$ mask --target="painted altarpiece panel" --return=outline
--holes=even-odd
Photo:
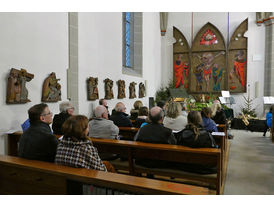
[[[197,34],[193,42],[191,59],[190,82],[190,86],[189,93],[218,93],[222,90],[226,89],[226,48],[224,39],[222,35],[218,29],[210,23],[205,24]]]
[[[244,36],[246,32],[248,29],[248,19],[245,19],[237,28],[231,37],[230,42],[228,54],[228,87],[231,93],[242,93],[246,92],[247,70],[247,54],[248,56],[247,48],[248,38]]]

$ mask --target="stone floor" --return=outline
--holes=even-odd
[[[266,137],[263,137],[262,133],[246,131],[244,130],[233,130],[230,132],[234,135],[234,139],[230,141],[230,148],[228,164],[227,173],[224,191],[224,195],[274,195],[274,144],[269,137],[271,133],[267,133]]]

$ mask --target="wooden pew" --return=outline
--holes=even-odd
[[[25,159],[16,157],[0,155],[0,194],[25,194],[29,195],[40,194],[83,194],[83,184],[88,184],[94,187],[107,188],[112,194],[116,191],[128,194],[187,194],[206,195],[213,194],[213,191],[201,187],[155,180],[144,178],[105,172],[94,170],[90,170],[83,168],[75,168],[59,165],[52,163]]]
[[[146,173],[170,177],[175,177],[187,179],[194,180],[206,183],[213,184],[216,186],[216,194],[221,194],[223,190],[221,150],[213,148],[192,148],[181,146],[176,145],[160,144],[156,144],[139,142],[122,140],[103,139],[89,138],[92,140],[93,144],[98,150],[100,152],[106,152],[128,156],[128,164],[123,164],[119,165],[119,160],[111,161],[115,168],[120,169],[127,169],[131,175],[135,175],[139,173]],[[217,174],[209,175],[202,175],[174,170],[157,169],[145,168],[141,166],[135,165],[134,160],[137,159],[141,159],[143,158],[145,159],[160,160],[181,163],[191,163],[203,165],[207,164],[211,164],[217,166]]]
[[[136,135],[137,131],[138,133],[139,128],[131,127],[119,127],[119,135],[123,136],[120,138],[123,140],[133,140],[135,135]]]

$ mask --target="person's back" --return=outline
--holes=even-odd
[[[58,142],[56,137],[52,133],[49,125],[52,121],[52,114],[49,110],[46,104],[40,104],[34,106],[30,108],[28,112],[29,112],[30,126],[22,135],[19,142],[19,150],[18,155],[23,158],[44,161],[53,162],[55,157],[57,145]]]
[[[268,112],[266,116],[267,126],[270,128],[272,125],[272,112],[270,112],[272,111]]]
[[[124,104],[120,102],[118,104],[117,102],[115,109],[115,113],[114,113],[110,116],[110,120],[112,120],[116,126],[121,127],[133,127],[133,126],[129,118],[128,119],[128,115],[125,112],[126,108]]]
[[[206,108],[203,108],[201,113],[203,122],[203,127],[206,131],[211,132],[218,132],[218,130],[216,124],[211,118],[212,112],[210,108],[208,107],[204,107]]]
[[[216,116],[212,117],[212,119],[216,124],[226,124],[226,117],[225,113],[222,109],[218,111],[217,110],[215,115]]]

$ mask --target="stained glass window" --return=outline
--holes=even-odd
[[[123,24],[124,30],[123,28],[124,33],[123,36],[124,36],[123,40],[124,50],[124,54],[123,66],[128,68],[132,68],[133,66],[133,46],[134,48],[133,41],[133,25],[133,18],[134,13],[130,12],[125,12],[123,13],[124,19]]]

